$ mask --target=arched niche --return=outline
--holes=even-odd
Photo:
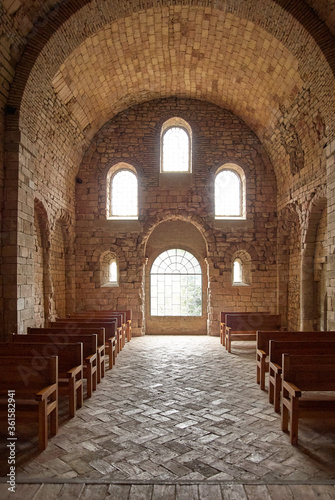
[[[207,334],[207,264],[205,259],[207,255],[206,244],[204,238],[200,232],[192,223],[180,220],[170,220],[162,222],[155,227],[148,238],[145,250],[146,260],[144,283],[145,297],[145,334],[182,334],[184,335]],[[197,260],[201,266],[202,274],[202,312],[201,316],[155,316],[151,315],[150,306],[150,272],[154,261],[162,252],[170,249],[181,249],[191,253]]]

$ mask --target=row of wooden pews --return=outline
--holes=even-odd
[[[256,348],[256,380],[262,390],[265,390],[265,377],[268,372],[269,402],[273,405],[276,412],[281,413],[281,428],[285,433],[289,430],[291,443],[295,445],[298,443],[298,425],[301,418],[335,419],[335,331],[311,332],[292,331],[288,332],[266,332],[258,331],[257,335]]]
[[[222,312],[220,319],[220,341],[225,347],[227,351],[231,353],[231,341],[239,341],[256,340],[256,382],[260,385],[260,389],[264,391],[266,383],[266,374],[268,374],[268,388],[269,402],[273,405],[276,412],[281,413],[281,427],[284,432],[290,431],[290,442],[295,446],[298,442],[298,425],[301,418],[335,418],[335,331],[319,332],[284,331],[281,325],[280,316],[263,313],[248,312],[238,313]]]
[[[39,429],[39,449],[43,450],[47,448],[49,426],[51,436],[58,432],[59,394],[67,396],[70,418],[75,417],[77,408],[83,406],[84,392],[83,380],[86,380],[86,397],[90,398],[105,375],[108,360],[108,368],[112,369],[115,364],[117,355],[131,338],[131,311],[87,311],[54,321],[49,328],[29,328],[26,335],[11,335],[8,343],[0,343],[1,354],[0,358],[0,412],[1,422],[5,421],[8,410],[8,393],[13,394],[17,423],[24,423],[37,420]]]

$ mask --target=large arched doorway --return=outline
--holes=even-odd
[[[176,221],[168,221],[158,224],[149,237],[146,248],[147,262],[145,276],[145,334],[207,334],[207,279],[206,246],[204,238],[198,229],[193,224],[180,220]]]

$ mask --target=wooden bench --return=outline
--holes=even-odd
[[[83,312],[81,313],[74,313],[67,316],[68,319],[79,321],[102,322],[107,322],[105,323],[116,321],[117,335],[118,342],[117,343],[117,352],[121,352],[121,351],[125,344],[126,335],[126,331],[125,314],[121,313],[110,313],[106,315],[99,314],[99,315],[88,312]]]
[[[119,351],[120,339],[120,330],[117,326],[117,320],[113,319],[95,319],[91,321],[85,318],[62,318],[50,323],[50,328],[65,328],[65,331],[69,331],[84,328],[94,329],[99,328],[105,328],[105,340],[107,339],[105,344],[106,352],[109,356],[109,360],[114,361],[109,365],[110,370],[115,363],[116,357]],[[115,350],[112,346],[113,342],[115,346]],[[113,339],[114,337],[114,341],[110,341],[109,339]],[[112,348],[112,351],[109,349]]]
[[[269,352],[269,344],[270,340],[275,340],[288,341],[292,339],[293,341],[306,340],[313,342],[317,342],[320,338],[322,340],[321,336],[326,335],[329,340],[335,340],[335,332],[319,332],[281,331],[257,331],[256,338],[256,381],[260,386],[261,390],[265,390],[265,380],[266,374],[269,370],[269,364],[268,360]]]
[[[105,376],[105,353],[106,349],[105,346],[106,342],[105,337],[105,328],[68,328],[65,333],[69,336],[69,342],[71,342],[71,335],[89,335],[96,334],[97,336],[97,383],[100,383],[102,378]],[[27,327],[27,334],[64,334],[64,328],[35,328]]]
[[[69,413],[71,418],[75,416],[77,407],[83,407],[83,347],[82,343],[63,343],[59,344],[27,342],[26,335],[19,335],[13,334],[11,338],[13,342],[4,343],[0,343],[1,352],[5,352],[11,355],[18,356],[25,355],[43,357],[54,355],[58,355],[58,392],[67,394],[69,400]]]
[[[322,419],[335,417],[335,355],[295,355],[283,354],[282,363],[283,368],[282,381],[283,386],[282,395],[282,406],[281,427],[284,432],[287,432],[289,426],[290,438],[290,443],[295,446],[298,442],[298,424],[300,418],[317,418]],[[324,394],[320,394],[321,391],[332,391],[333,393],[330,397]],[[304,395],[305,391],[316,394]]]
[[[93,318],[110,318],[114,314],[123,313],[123,321],[126,325],[126,333],[127,341],[130,342],[131,338],[131,332],[132,314],[132,310],[87,310],[74,313],[76,315],[80,315],[89,314]]]
[[[279,315],[262,314],[256,313],[249,313],[251,314],[234,315],[226,315],[225,328],[225,343],[226,349],[230,354],[231,350],[231,341],[251,341],[256,340],[257,335],[256,334],[258,330],[266,331],[269,330],[281,330],[281,316]]]
[[[48,418],[50,421],[50,435],[56,435],[58,431],[58,360],[57,356],[46,357],[40,358],[36,356],[15,356],[7,355],[0,357],[0,403],[1,419],[8,421],[8,412],[9,408],[8,399],[8,391],[15,391],[14,395],[16,424],[25,424],[32,421],[38,422],[38,445],[40,450],[45,450],[48,442]]]
[[[335,341],[328,340],[315,342],[304,339],[299,341],[290,340],[286,341],[270,340],[269,359],[269,402],[274,405],[274,409],[278,414],[280,411],[280,399],[282,383],[282,354],[303,355],[310,355],[335,354]]]
[[[234,311],[236,312],[221,312],[220,315],[220,343],[225,346],[225,342],[226,338],[225,333],[226,315],[234,315],[241,316],[253,314],[261,315],[265,314],[268,315],[271,313],[267,312],[255,312],[251,311],[245,312],[238,312]]]
[[[87,398],[91,397],[93,392],[97,387],[97,334],[87,335],[86,334],[80,335],[74,334],[70,335],[63,331],[60,333],[53,333],[39,334],[20,335],[25,338],[21,340],[30,343],[48,343],[52,344],[65,343],[69,343],[69,338],[73,344],[80,342],[83,344],[83,376],[87,381]]]

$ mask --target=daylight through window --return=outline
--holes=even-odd
[[[138,187],[137,178],[135,174],[129,170],[119,170],[111,179],[111,217],[130,218],[137,218],[138,214]]]
[[[163,135],[162,146],[162,172],[189,172],[190,168],[190,140],[188,132],[183,127],[171,127],[166,130]]]
[[[223,169],[216,175],[215,182],[215,216],[218,218],[226,218],[243,217],[242,195],[243,195],[241,176],[233,170],[227,169]]]
[[[170,249],[159,255],[154,262],[151,269],[151,315],[156,316],[202,316],[202,274],[200,265],[197,259],[190,253],[181,249]]]

